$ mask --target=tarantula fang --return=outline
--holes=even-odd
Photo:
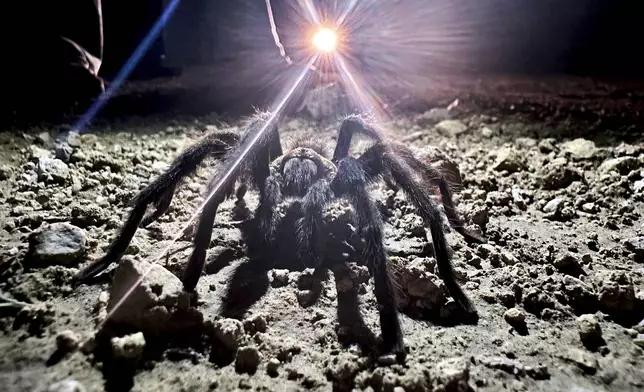
[[[368,191],[368,186],[380,180],[396,190],[402,190],[418,211],[430,233],[439,272],[450,294],[464,312],[465,322],[476,323],[479,316],[474,306],[455,279],[439,210],[431,196],[432,188],[438,187],[449,224],[469,242],[484,243],[483,238],[466,230],[453,205],[450,187],[440,172],[418,160],[406,146],[388,139],[358,116],[350,116],[343,121],[332,158],[325,157],[323,149],[311,141],[301,143],[283,153],[278,129],[275,123],[259,137],[258,144],[206,203],[201,213],[193,241],[193,249],[182,278],[185,290],[193,292],[201,276],[219,205],[234,194],[241,201],[250,185],[259,191],[259,204],[254,214],[263,247],[275,246],[280,219],[274,208],[287,197],[300,200],[300,216],[296,223],[297,256],[305,265],[320,266],[320,225],[323,207],[339,198],[346,199],[355,211],[354,222],[357,234],[362,240],[361,256],[367,264],[374,279],[376,297],[379,307],[383,351],[404,356],[403,337],[397,311],[393,284],[389,272],[383,234],[384,223],[377,206]],[[134,200],[128,219],[110,245],[106,254],[78,273],[77,280],[82,281],[99,274],[124,254],[138,227],[145,227],[167,211],[179,182],[195,171],[207,157],[221,162],[220,168],[228,168],[252,136],[256,137],[268,116],[258,115],[242,135],[230,132],[215,132],[188,148],[174,160],[169,169],[144,188]],[[355,158],[348,153],[355,134],[366,135],[375,142],[359,156]],[[221,181],[224,170],[217,170],[208,188]],[[156,208],[147,213],[149,204]],[[235,183],[240,184],[235,192]]]

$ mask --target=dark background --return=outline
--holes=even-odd
[[[481,16],[470,14],[469,18],[476,18],[476,24],[467,31],[465,39],[470,40],[469,58],[472,66],[467,69],[482,72],[532,74],[563,74],[605,76],[620,78],[644,77],[644,1],[633,0],[475,0]],[[133,78],[153,76],[160,66],[182,66],[212,64],[231,58],[253,40],[265,39],[261,43],[272,51],[270,33],[264,0],[225,1],[209,0],[183,0],[163,34],[133,74]],[[116,72],[150,28],[165,4],[160,1],[109,0],[103,3],[105,42],[105,59],[103,74],[108,77]],[[283,0],[271,0],[280,32],[288,31],[288,22]],[[416,3],[449,2],[453,0],[402,0]]]

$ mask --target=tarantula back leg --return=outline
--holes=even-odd
[[[376,130],[366,124],[363,120],[355,115],[344,120],[341,126],[333,159],[335,163],[344,157],[348,156],[352,138],[355,133],[364,134],[370,137],[379,143],[388,147],[390,152],[422,178],[424,187],[437,186],[440,192],[443,206],[450,225],[469,242],[478,243],[486,243],[484,238],[467,230],[458,214],[454,205],[452,193],[443,174],[434,168],[419,161],[407,147],[399,143],[389,142]],[[389,167],[381,167],[375,175],[383,179],[388,187],[397,192],[400,186],[394,178]],[[363,162],[368,156],[362,158]]]
[[[384,243],[383,228],[384,224],[378,208],[370,196],[366,188],[368,182],[361,163],[354,158],[346,157],[339,161],[337,174],[332,181],[331,186],[336,196],[345,196],[355,209],[359,235],[366,241],[363,250],[363,257],[368,263],[373,273],[375,286],[375,293],[379,307],[380,321],[384,351],[393,353],[400,357],[405,357],[405,351],[402,332],[396,307],[394,287],[388,270],[387,255]]]
[[[425,186],[434,185],[439,189],[444,210],[451,227],[469,242],[476,243],[486,243],[487,241],[481,236],[466,229],[462,220],[459,216],[453,201],[453,196],[448,183],[442,173],[433,167],[422,162],[415,157],[409,148],[399,144],[393,144],[392,149],[396,155],[401,158],[416,173],[420,175]]]
[[[170,205],[177,185],[186,177],[194,173],[198,166],[208,157],[221,158],[230,147],[238,141],[238,135],[228,132],[217,132],[211,134],[187,149],[176,158],[167,170],[141,191],[132,202],[132,208],[127,219],[109,246],[105,255],[80,271],[75,277],[76,281],[84,281],[97,275],[119,260],[125,252],[138,228],[146,226],[166,212]],[[155,205],[156,210],[149,214],[145,214],[150,204]]]
[[[439,211],[429,194],[425,182],[418,183],[414,178],[413,173],[427,179],[427,171],[420,173],[415,173],[413,169],[407,162],[411,153],[400,156],[397,152],[401,149],[399,145],[390,146],[380,134],[357,117],[350,117],[343,122],[335,152],[334,159],[342,159],[347,156],[353,133],[361,133],[369,135],[376,140],[376,144],[365,151],[359,158],[368,181],[375,181],[381,178],[386,172],[404,192],[415,206],[431,234],[433,246],[439,272],[449,292],[465,313],[464,321],[475,324],[478,320],[478,313],[473,304],[456,281],[447,244],[442,225],[442,219]],[[470,234],[462,226],[459,221],[450,220],[450,224],[459,223],[459,233],[466,235]],[[450,208],[451,214],[456,215],[455,209]],[[446,197],[445,199],[451,204],[451,197]],[[475,235],[470,236],[476,240]]]
[[[393,178],[414,205],[425,224],[429,229],[439,272],[449,292],[465,313],[463,322],[474,323],[478,322],[478,314],[473,304],[462,289],[455,279],[451,258],[442,225],[442,218],[437,207],[427,191],[422,185],[415,181],[410,167],[383,144],[376,144],[367,150],[359,159],[365,166],[365,172],[374,179],[385,166],[391,173]]]

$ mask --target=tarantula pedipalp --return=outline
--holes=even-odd
[[[182,279],[186,291],[194,291],[202,272],[218,206],[234,194],[242,200],[250,184],[259,191],[259,204],[255,212],[261,247],[275,247],[282,217],[275,208],[286,199],[297,199],[299,209],[294,231],[296,238],[296,256],[305,265],[318,268],[322,262],[321,228],[324,207],[339,199],[346,199],[353,209],[356,232],[362,243],[361,256],[367,263],[374,279],[375,293],[379,308],[383,347],[384,351],[404,355],[403,336],[399,322],[393,286],[389,273],[383,235],[384,223],[376,204],[368,191],[368,186],[380,180],[396,190],[401,189],[415,206],[430,232],[440,275],[453,298],[463,310],[468,322],[475,323],[478,319],[477,311],[454,277],[440,213],[431,195],[433,189],[438,188],[446,215],[452,227],[469,241],[481,243],[486,241],[465,229],[453,205],[450,188],[441,173],[417,159],[407,147],[387,139],[362,119],[353,115],[343,121],[332,158],[325,157],[323,148],[313,141],[301,141],[284,154],[276,124],[261,135],[256,147],[206,203],[200,216],[193,242],[194,247]],[[138,228],[148,225],[168,210],[176,187],[187,176],[193,173],[206,158],[211,157],[222,162],[222,167],[229,167],[249,140],[265,123],[267,116],[257,116],[241,136],[230,132],[215,132],[187,149],[175,159],[170,168],[139,193],[127,220],[103,257],[79,272],[77,279],[81,281],[97,275],[122,256]],[[366,135],[375,141],[358,158],[349,155],[354,134]],[[217,171],[208,189],[222,181],[224,171]],[[149,204],[156,206],[154,210],[147,212]]]

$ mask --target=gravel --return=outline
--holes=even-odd
[[[643,357],[644,275],[642,256],[644,198],[638,190],[644,153],[641,140],[628,142],[618,131],[590,133],[588,123],[548,118],[541,122],[518,113],[502,115],[436,108],[418,116],[399,117],[391,127],[395,137],[422,152],[430,140],[440,164],[461,175],[455,199],[467,226],[486,235],[488,244],[473,245],[445,226],[453,253],[455,275],[480,312],[478,325],[454,324],[454,303],[440,277],[419,216],[407,200],[378,185],[371,190],[385,219],[385,239],[396,284],[408,354],[404,364],[377,353],[379,322],[373,284],[366,267],[352,259],[343,275],[321,277],[311,271],[285,266],[279,261],[265,274],[255,275],[235,218],[238,212],[233,201],[221,204],[212,235],[210,258],[195,295],[184,293],[179,278],[190,252],[191,231],[170,245],[198,207],[211,171],[202,168],[179,189],[167,214],[145,229],[139,229],[122,262],[93,284],[74,285],[72,277],[90,259],[101,257],[129,211],[130,200],[182,150],[209,130],[239,127],[239,120],[198,119],[114,124],[93,134],[71,135],[67,143],[51,141],[35,129],[28,139],[19,134],[0,133],[0,292],[28,306],[0,308],[0,385],[9,385],[9,390],[102,391],[117,380],[142,391],[215,390],[413,391],[608,390],[635,391],[644,389]],[[316,127],[310,120],[293,119],[281,125],[285,140],[302,133],[332,142],[337,135],[338,123]],[[339,203],[325,211],[325,218],[350,214]],[[340,218],[329,222],[348,235],[352,229]],[[126,291],[149,270],[127,300],[116,308]],[[253,211],[257,203],[257,194],[248,192],[245,205]],[[56,350],[66,353],[63,358],[50,359]]]

